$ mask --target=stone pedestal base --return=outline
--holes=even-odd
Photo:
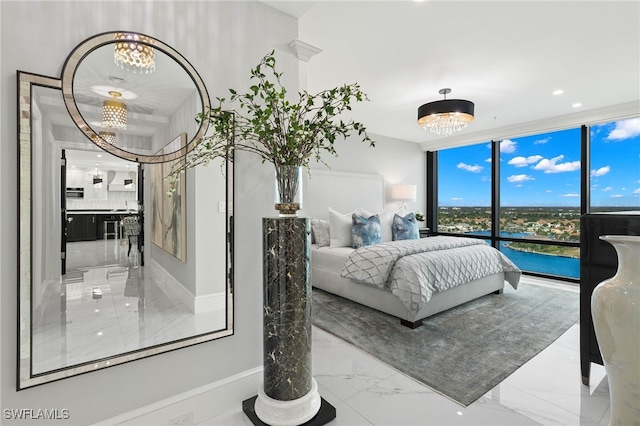
[[[274,426],[294,426],[304,424],[315,416],[320,409],[321,401],[318,389],[317,382],[312,377],[312,385],[310,391],[305,395],[297,399],[286,401],[282,401],[271,398],[265,393],[263,385],[260,386],[255,404],[255,413],[260,420],[265,423]]]
[[[322,397],[320,408],[316,415],[306,422],[299,426],[321,426],[326,424],[336,418],[336,409]],[[257,395],[242,402],[243,411],[250,420],[253,425],[258,426],[273,426],[262,421],[255,413],[255,407],[258,397]]]

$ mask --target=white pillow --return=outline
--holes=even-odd
[[[329,221],[315,218],[311,218],[311,224],[312,230],[315,243],[319,247],[330,246],[330,232]]]
[[[341,247],[352,247],[352,216],[354,212],[359,214],[359,210],[355,210],[347,213],[340,213],[329,207],[328,209],[329,213],[330,243],[330,248]]]
[[[392,206],[387,206],[383,211],[378,214],[380,220],[381,234],[381,242],[387,242],[393,240],[392,235],[392,226],[394,215],[397,214],[403,218],[407,213],[405,204],[400,207]],[[363,211],[363,215],[370,216],[367,212]]]

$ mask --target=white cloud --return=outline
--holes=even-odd
[[[464,199],[460,197],[452,197],[451,200],[454,201],[463,201]]]
[[[563,194],[562,197],[580,197],[580,194],[574,193],[566,193],[568,194]]]
[[[609,196],[612,198],[622,198],[625,196],[622,194],[615,194],[613,195]]]
[[[486,159],[485,162],[490,163],[492,162],[492,158],[490,157]]]
[[[634,189],[633,194],[640,194],[640,188],[639,188],[635,190]]]
[[[543,157],[539,155],[535,155],[527,157],[519,156],[518,156],[511,159],[507,164],[512,165],[516,167],[524,167],[530,164],[535,163],[542,159],[543,159]]]
[[[546,138],[544,139],[540,139],[535,141],[534,144],[545,144],[552,138]]]
[[[609,192],[613,190],[614,188],[610,186],[608,186],[600,190],[603,192]]]
[[[635,118],[616,122],[613,130],[609,134],[606,138],[608,140],[622,140],[635,137],[640,135],[640,118]]]
[[[608,174],[610,170],[610,166],[605,166],[598,169],[595,169],[591,171],[591,176],[593,177],[597,177],[602,176]]]
[[[483,167],[479,165],[470,165],[460,162],[457,166],[458,169],[460,169],[474,173],[480,173],[483,169]]]
[[[547,190],[544,192],[548,193],[552,193],[554,191],[550,190]]]
[[[535,180],[534,178],[528,175],[524,174],[519,174],[521,175],[514,175],[507,177],[507,180],[511,183],[518,183],[531,180]]]
[[[503,153],[512,153],[516,151],[516,142],[512,142],[514,141],[507,139],[505,139],[500,142],[500,152]]]
[[[557,173],[575,171],[580,169],[580,161],[576,161],[561,163],[557,163],[564,158],[564,155],[559,155],[559,156],[549,159],[544,158],[537,164],[533,168],[536,170],[541,170],[545,173]]]

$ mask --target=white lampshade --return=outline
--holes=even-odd
[[[401,201],[411,201],[415,202],[417,198],[417,185],[393,185],[391,188],[391,199]]]

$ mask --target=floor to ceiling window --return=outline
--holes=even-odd
[[[438,185],[438,232],[444,232],[483,235],[491,235],[491,147],[490,143],[454,148],[440,151],[438,157],[438,168],[439,172]]]
[[[612,122],[453,148],[428,153],[429,175],[429,204],[438,207],[429,211],[428,224],[434,234],[462,235],[485,239],[499,249],[525,272],[575,281],[579,279],[580,215],[586,213],[640,210],[640,117]]]
[[[640,117],[626,120],[591,126],[590,131],[590,212],[607,212],[625,210],[637,210],[640,206]]]
[[[500,242],[499,249],[523,270],[544,274],[574,278],[579,278],[579,237],[581,189],[580,185],[581,157],[581,128],[575,128],[561,131],[503,140],[499,142],[500,158],[500,236],[510,240]]]

